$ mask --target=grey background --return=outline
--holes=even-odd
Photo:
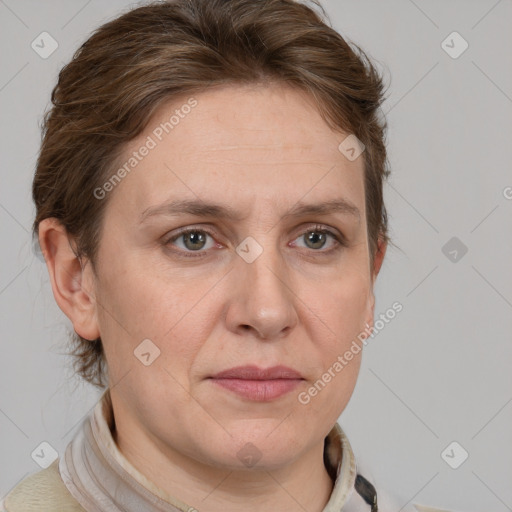
[[[512,143],[512,1],[329,0],[323,2],[337,30],[364,49],[384,72],[389,88],[384,110],[389,122],[388,141],[392,176],[384,191],[390,217],[391,235],[401,250],[390,247],[376,287],[376,318],[398,300],[404,309],[367,345],[356,390],[340,421],[357,455],[371,470],[378,484],[396,493],[403,506],[410,501],[470,512],[512,510],[512,271],[512,199]],[[0,499],[23,477],[40,469],[30,455],[43,440],[49,442],[60,454],[100,394],[73,376],[69,360],[62,353],[71,325],[55,304],[44,264],[33,254],[30,230],[34,212],[29,192],[40,140],[39,126],[58,72],[93,29],[134,3],[123,1],[0,1],[2,60],[0,80],[1,126],[0,212],[1,246],[0,285],[1,366],[0,377]],[[48,59],[42,59],[31,47],[31,43],[42,31],[48,31],[60,46]],[[440,455],[455,440],[470,454],[458,469],[452,469]],[[440,45],[455,30],[470,44],[467,50],[455,60]],[[454,236],[469,250],[454,263],[441,249]],[[449,452],[455,462],[461,451]]]

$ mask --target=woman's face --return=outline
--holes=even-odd
[[[191,457],[200,462],[228,468],[248,466],[246,454],[265,468],[283,466],[322,441],[345,407],[353,391],[360,366],[360,352],[336,372],[333,368],[368,324],[373,325],[373,278],[369,267],[362,157],[351,161],[337,148],[348,134],[332,132],[305,95],[294,90],[277,85],[264,87],[230,87],[211,90],[160,108],[143,133],[127,147],[117,169],[128,162],[126,176],[106,194],[107,205],[93,288],[97,303],[95,316],[106,354],[116,421],[130,426],[130,436],[150,439],[166,451]],[[211,378],[223,370],[250,365],[262,369],[282,365],[295,370],[300,378],[261,381]],[[331,368],[331,378],[311,394],[308,390]],[[323,208],[333,201],[350,203],[351,208]],[[183,236],[181,229],[194,230]]]

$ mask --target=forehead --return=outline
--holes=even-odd
[[[343,196],[362,207],[364,200],[363,157],[350,161],[338,149],[339,144],[347,137],[347,133],[333,131],[322,118],[311,98],[303,92],[285,86],[274,85],[270,86],[231,86],[214,89],[168,102],[160,107],[150,120],[143,133],[128,144],[118,162],[119,167],[133,159],[129,173],[117,187],[112,201],[128,203],[140,214],[150,207],[170,198],[213,199],[218,203],[223,198],[231,204],[247,208],[255,202],[264,203],[273,208],[279,204],[334,199]],[[142,151],[144,146],[151,149]]]

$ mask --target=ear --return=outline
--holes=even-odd
[[[100,336],[96,313],[96,302],[94,298],[94,275],[90,264],[83,265],[76,255],[72,245],[74,242],[60,222],[54,218],[48,218],[41,221],[39,225],[39,243],[46,262],[55,299],[59,307],[72,322],[75,332],[82,337],[89,340],[95,340]]]
[[[378,274],[381,268],[386,252],[387,248],[387,242],[380,237],[379,236],[377,244],[377,248],[374,260],[374,266],[372,274],[372,283],[374,284]]]
[[[366,325],[371,327],[367,330],[368,332],[373,328],[374,322],[375,296],[373,290],[376,278],[380,270],[386,253],[387,247],[387,242],[379,237],[377,244],[376,254],[375,254],[372,272],[371,273],[371,286],[369,300],[369,304],[366,321]]]

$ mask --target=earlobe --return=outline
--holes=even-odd
[[[72,245],[73,241],[62,224],[56,218],[48,218],[41,221],[39,225],[39,243],[46,262],[55,299],[59,307],[72,322],[75,332],[83,338],[92,340],[100,337],[96,316],[96,303],[93,296],[92,277],[92,270],[89,265],[82,266],[81,262],[74,252]]]

